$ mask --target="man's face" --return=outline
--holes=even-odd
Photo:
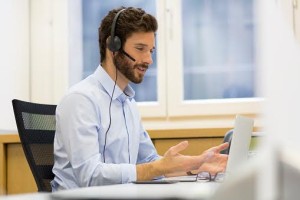
[[[152,53],[154,49],[155,39],[154,33],[152,32],[146,33],[143,32],[139,33],[135,33],[130,36],[126,41],[124,45],[124,51],[136,60],[134,62],[126,56],[120,51],[116,53],[113,59],[115,65],[119,71],[123,74],[125,78],[134,83],[141,83],[145,74],[147,69],[148,69],[149,65],[153,63],[152,58]]]

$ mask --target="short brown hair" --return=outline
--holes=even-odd
[[[115,36],[119,37],[123,45],[128,37],[130,37],[132,33],[139,32],[156,32],[158,27],[157,21],[154,16],[145,12],[142,8],[124,7],[120,8],[111,10],[103,19],[100,26],[98,31],[99,37],[99,44],[101,60],[101,64],[105,59],[106,55],[105,54],[107,45],[106,42],[107,38],[110,36],[111,32],[112,23],[115,16],[120,10],[125,9],[119,16],[117,22],[115,30]]]

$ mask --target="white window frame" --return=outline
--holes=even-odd
[[[159,118],[167,116],[167,107],[166,103],[167,99],[166,87],[167,79],[167,62],[166,55],[167,57],[166,48],[166,43],[164,42],[166,37],[166,29],[162,28],[166,26],[165,20],[166,16],[165,7],[165,1],[157,0],[156,3],[156,11],[158,22],[158,29],[156,37],[157,41],[158,41],[156,45],[157,52],[157,96],[158,98],[156,102],[138,102],[139,109],[143,118],[155,118],[159,117]]]
[[[213,100],[197,100],[183,101],[183,69],[181,63],[183,63],[182,51],[183,47],[182,42],[181,15],[181,0],[167,0],[165,1],[159,1],[157,5],[157,15],[159,26],[157,37],[158,41],[157,47],[158,51],[158,65],[157,69],[158,81],[158,102],[144,103],[139,103],[139,107],[141,111],[143,118],[147,120],[152,117],[194,117],[213,116],[228,115],[231,117],[236,114],[241,114],[254,115],[259,113],[261,109],[262,98],[223,99]]]

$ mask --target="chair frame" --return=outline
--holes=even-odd
[[[43,130],[25,129],[22,113],[26,113],[46,115],[55,115],[56,105],[42,104],[35,103],[23,101],[17,99],[13,99],[12,102],[15,118],[20,139],[25,156],[30,168],[33,175],[38,188],[38,192],[51,192],[51,188],[50,181],[55,177],[52,171],[53,165],[37,165],[34,160],[34,157],[31,150],[30,145],[33,144],[53,144],[54,140],[55,130]],[[45,183],[45,180],[49,180],[47,183]]]

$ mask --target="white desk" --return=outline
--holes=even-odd
[[[217,183],[209,182],[205,183],[197,182],[179,182],[181,183],[165,184],[123,184],[106,186],[102,186],[83,188],[57,192],[55,193],[49,194],[38,193],[22,195],[12,195],[4,196],[0,197],[0,200],[38,200],[53,200],[60,199],[58,200],[71,199],[207,199],[212,196],[212,195],[218,187],[220,185]]]
[[[0,200],[51,200],[51,193],[28,193],[24,194],[20,194],[10,195],[6,195],[0,196]]]
[[[97,198],[102,199],[169,199],[173,198],[180,199],[206,199],[210,197],[215,191],[219,185],[218,183],[209,182],[205,183],[197,182],[179,182],[181,183],[165,184],[124,184],[108,186],[94,187],[84,188],[53,193],[53,197],[58,197],[64,199],[72,199],[77,198],[93,199]]]

